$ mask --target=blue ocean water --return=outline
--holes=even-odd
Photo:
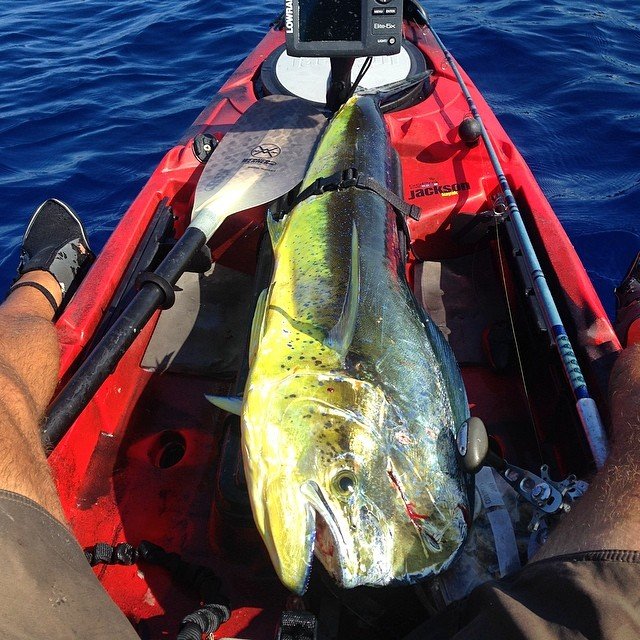
[[[13,276],[20,237],[33,210],[46,197],[54,196],[69,202],[85,220],[94,249],[98,251],[167,148],[172,146],[234,68],[257,43],[281,7],[280,0],[225,3],[218,0],[126,0],[22,0],[0,4],[0,242],[4,249],[0,257],[0,290],[4,290]],[[612,289],[640,245],[640,18],[635,3],[621,0],[475,0],[424,3],[443,40],[477,84],[530,165],[574,243],[610,314],[613,310]]]

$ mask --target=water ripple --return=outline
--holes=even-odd
[[[282,3],[277,0],[225,4],[203,0],[129,0],[125,3],[108,0],[24,0],[0,3],[0,57],[3,72],[0,87],[0,142],[2,149],[0,178],[5,214],[0,220],[0,238],[6,249],[0,261],[0,289],[5,287],[15,267],[16,247],[30,213],[46,196],[66,198],[84,217],[96,248],[100,247],[163,154],[200,111],[228,75],[259,40]],[[454,0],[429,6],[435,27],[476,83],[531,166],[577,248],[606,304],[611,310],[611,286],[624,270],[628,259],[640,246],[640,219],[637,214],[640,191],[640,32],[635,3],[619,0],[548,0],[542,4],[523,0]]]

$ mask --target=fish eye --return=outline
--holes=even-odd
[[[337,473],[332,480],[332,485],[339,498],[349,498],[355,493],[357,484],[354,474],[351,471],[345,470]]]

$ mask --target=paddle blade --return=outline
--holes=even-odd
[[[304,100],[288,96],[268,96],[258,101],[247,110],[224,137],[207,163],[197,186],[191,226],[200,229],[208,240],[230,214],[270,202],[286,194],[302,181],[315,146],[327,121],[326,117],[318,107]]]

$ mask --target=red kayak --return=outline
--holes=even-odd
[[[213,569],[231,603],[232,615],[215,636],[258,640],[272,638],[283,610],[306,607],[333,628],[331,637],[399,637],[430,615],[412,587],[341,592],[317,570],[307,596],[295,602],[279,583],[252,520],[239,453],[238,419],[212,408],[204,394],[231,395],[241,370],[254,304],[254,280],[260,279],[260,244],[266,227],[264,205],[231,215],[208,242],[214,266],[205,273],[188,272],[179,280],[173,308],[155,312],[52,452],[49,458],[69,522],[82,547],[152,542],[192,563]],[[421,208],[420,220],[407,219],[410,237],[406,274],[418,300],[446,334],[462,370],[472,414],[483,417],[494,453],[535,474],[546,463],[553,478],[586,477],[594,470],[592,452],[543,312],[504,225],[495,223],[508,210],[485,146],[464,123],[470,109],[445,54],[427,27],[409,16],[404,25],[405,44],[402,60],[407,75],[423,73],[426,79],[421,89],[390,107],[384,116],[401,165],[404,200]],[[170,149],[126,213],[57,324],[62,346],[61,389],[67,384],[134,295],[139,274],[153,269],[190,224],[196,189],[207,155],[252,105],[267,94],[290,92],[295,74],[314,75],[283,57],[284,31],[277,23],[219,91],[176,146]],[[469,78],[462,72],[507,178],[591,394],[606,422],[606,387],[610,367],[621,345],[574,249],[527,165]],[[131,564],[98,564],[95,569],[102,584],[143,638],[174,637],[180,620],[199,606],[199,594],[158,565],[141,561]]]

